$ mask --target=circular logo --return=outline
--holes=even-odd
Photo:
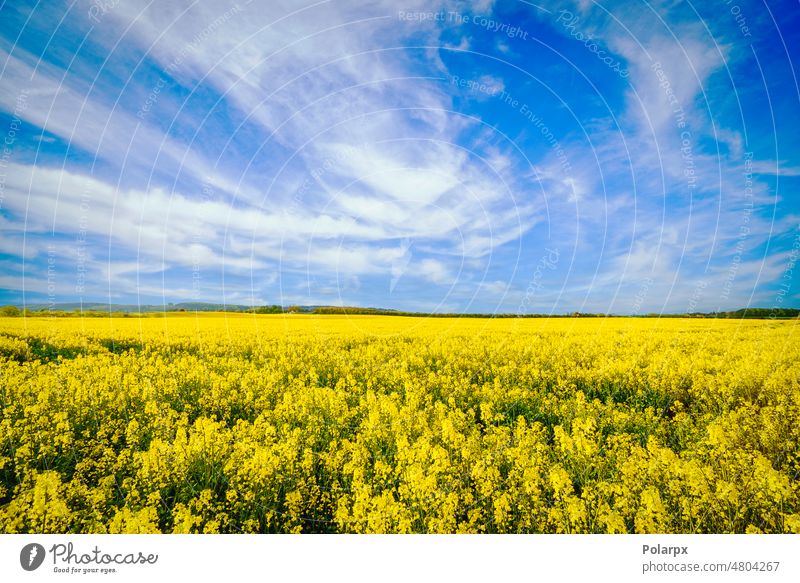
[[[23,569],[27,571],[33,571],[40,567],[45,558],[45,550],[43,546],[37,543],[30,543],[23,547],[20,553],[20,563]]]

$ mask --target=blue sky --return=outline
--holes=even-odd
[[[800,15],[792,2],[468,2],[194,2],[142,3],[78,0],[72,3],[5,2],[0,9],[0,266],[0,303],[72,302],[157,303],[193,300],[246,304],[342,304],[444,312],[564,313],[576,310],[625,314],[800,306],[800,201],[800,90],[794,64],[800,54]]]

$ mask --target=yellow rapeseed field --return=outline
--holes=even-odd
[[[145,533],[285,532],[590,533],[800,532],[800,350],[798,321],[679,319],[450,319],[361,316],[174,314],[139,318],[3,318],[0,327],[0,532]]]

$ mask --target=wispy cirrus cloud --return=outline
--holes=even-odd
[[[72,296],[79,270],[90,270],[82,293],[95,297],[198,297],[301,302],[301,298],[393,307],[518,310],[541,256],[556,247],[561,258],[528,310],[681,311],[689,303],[710,309],[763,300],[781,276],[800,213],[789,188],[796,188],[796,143],[762,113],[764,102],[790,109],[794,96],[775,80],[783,46],[765,35],[745,48],[736,24],[669,2],[639,3],[622,0],[610,4],[550,2],[540,7],[458,2],[424,3],[275,2],[266,10],[255,2],[114,4],[92,18],[86,6],[2,7],[9,23],[1,36],[0,110],[13,117],[23,90],[26,104],[18,113],[26,128],[13,138],[3,183],[0,248],[11,274],[3,281],[9,299],[36,290],[48,253],[57,255],[64,297]],[[511,39],[477,20],[399,16],[403,14],[455,13],[515,26],[528,34]],[[588,36],[627,72],[621,76],[593,52]],[[754,56],[769,49],[771,57],[755,64]]]

